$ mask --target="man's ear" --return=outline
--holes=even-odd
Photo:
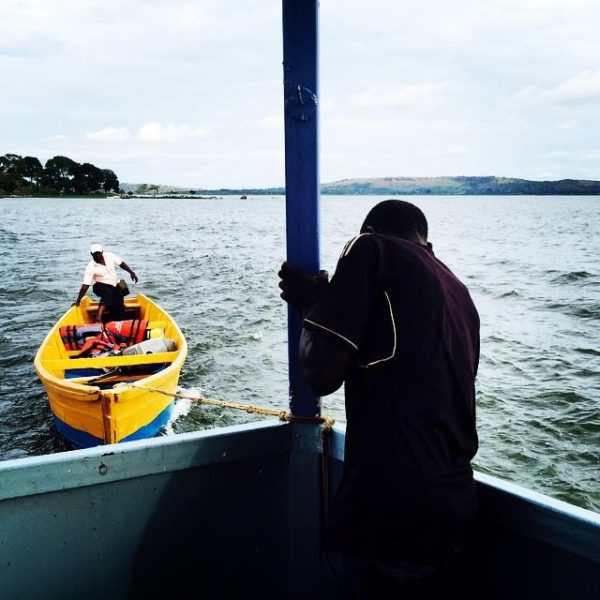
[[[370,225],[366,227],[365,230],[366,233],[376,233],[375,229],[371,226]]]

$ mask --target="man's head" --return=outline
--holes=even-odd
[[[90,252],[94,260],[97,262],[102,258],[103,250],[102,246],[99,244],[92,244],[90,247]]]
[[[396,236],[411,241],[423,244],[427,242],[428,228],[426,217],[418,207],[406,201],[392,199],[381,202],[374,206],[367,215],[360,230],[361,233],[373,232]]]

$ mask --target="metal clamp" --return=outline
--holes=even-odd
[[[303,122],[308,122],[316,112],[318,104],[318,98],[311,90],[298,84],[296,88],[291,91],[287,96],[285,102],[285,111],[286,115],[293,119]]]

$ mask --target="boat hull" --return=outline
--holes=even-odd
[[[331,564],[323,561],[323,517],[327,499],[335,493],[343,465],[345,436],[343,426],[333,426],[324,457],[321,432],[318,426],[270,420],[102,447],[43,456],[0,461],[0,520],[3,534],[0,546],[0,598],[115,600],[161,596],[165,598],[190,598],[200,596],[207,598],[331,598],[325,584],[332,575]],[[476,559],[469,567],[464,586],[473,587],[473,578],[486,579],[470,598],[597,600],[600,581],[600,515],[553,500],[490,477],[476,474],[481,513]]]
[[[83,430],[74,427],[54,416],[54,423],[57,431],[75,447],[79,449],[88,448],[104,444],[104,439],[95,436]],[[174,402],[172,400],[167,407],[150,422],[128,436],[118,441],[124,442],[155,437],[167,424],[172,414],[173,406]]]
[[[116,443],[155,436],[166,424],[171,416],[173,400],[180,374],[187,352],[187,347],[184,337],[173,319],[161,308],[142,294],[126,301],[126,308],[137,311],[134,317],[162,324],[167,337],[176,340],[177,351],[159,354],[78,359],[69,356],[61,341],[59,331],[61,326],[77,323],[85,323],[94,318],[94,305],[87,297],[78,309],[74,307],[63,316],[50,332],[38,351],[34,364],[39,377],[45,388],[57,430],[78,449],[109,443]],[[150,371],[147,375],[137,375],[116,384],[94,382],[94,375],[112,369],[115,365],[146,369]]]

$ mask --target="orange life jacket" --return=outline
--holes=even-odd
[[[119,343],[111,332],[103,330],[99,335],[87,341],[83,346],[80,353],[77,356],[77,358],[83,358],[92,357],[111,351],[117,351],[126,346],[126,344],[119,344]]]
[[[146,338],[147,320],[135,320],[115,321],[106,323],[103,329],[101,322],[88,325],[72,325],[60,327],[60,332],[62,340],[67,350],[80,350],[79,358],[94,356],[112,350],[118,350],[142,341]]]
[[[70,351],[81,349],[86,342],[91,338],[95,338],[102,330],[102,323],[95,323],[88,325],[71,325],[60,327],[60,334],[66,349]]]
[[[135,319],[133,320],[115,321],[106,323],[105,327],[105,331],[112,333],[120,344],[125,344],[128,346],[143,341],[146,336],[146,331],[148,323],[146,320],[141,320]]]

